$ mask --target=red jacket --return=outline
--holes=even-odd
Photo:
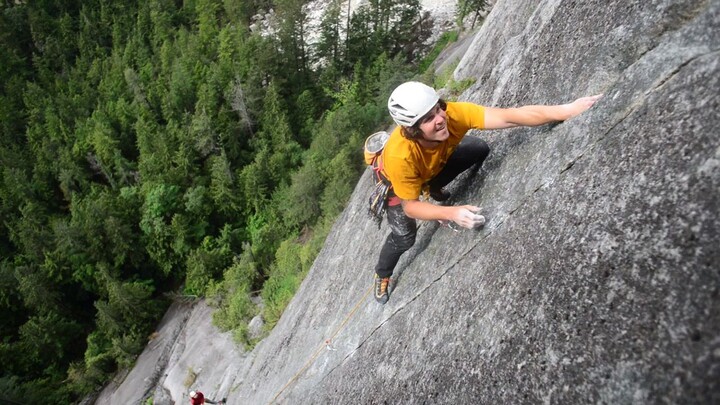
[[[199,392],[196,392],[196,398],[191,398],[190,400],[191,405],[201,405],[205,404],[205,399],[203,393]]]

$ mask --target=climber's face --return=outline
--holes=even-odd
[[[447,127],[447,118],[446,113],[439,105],[435,105],[421,120],[420,127],[423,133],[423,139],[428,142],[437,143],[444,141],[450,136]]]

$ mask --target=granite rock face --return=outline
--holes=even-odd
[[[365,213],[370,181],[367,172],[301,288],[271,335],[254,350],[252,364],[228,396],[233,403],[461,403],[719,403],[720,395],[720,1],[565,1],[499,0],[454,74],[457,79],[478,79],[459,99],[495,106],[567,102],[584,95],[604,93],[604,97],[588,112],[564,123],[529,129],[472,132],[489,142],[493,150],[485,165],[453,182],[453,204],[479,204],[489,221],[483,229],[457,232],[432,222],[422,222],[415,247],[403,257],[396,271],[397,280],[389,303],[381,307],[369,296],[374,264],[388,228],[377,231]]]

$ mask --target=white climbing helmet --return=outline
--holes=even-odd
[[[439,99],[437,92],[432,88],[422,83],[411,81],[399,85],[392,93],[388,101],[388,109],[393,120],[400,126],[410,127],[416,123],[419,119],[432,109]]]
[[[192,399],[196,398],[197,394],[194,390],[192,392],[191,390],[189,394],[190,398],[194,398]]]

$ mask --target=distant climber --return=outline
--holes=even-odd
[[[398,126],[393,131],[374,165],[383,179],[391,184],[387,199],[387,218],[391,231],[381,249],[375,272],[375,299],[382,304],[388,302],[390,278],[401,255],[415,243],[417,230],[416,219],[429,220],[451,221],[465,228],[472,228],[484,225],[486,219],[479,213],[479,207],[471,205],[451,206],[439,206],[420,199],[421,193],[439,202],[446,201],[451,195],[443,188],[461,173],[475,164],[482,164],[490,152],[488,144],[477,137],[464,137],[470,129],[500,129],[521,126],[536,126],[569,119],[585,111],[593,105],[601,95],[580,98],[569,104],[544,106],[540,105],[530,105],[517,108],[499,108],[487,107],[467,102],[447,102],[441,99],[433,88],[418,82],[406,82],[397,87],[388,99],[389,113]]]
[[[194,391],[194,390],[189,393],[191,405],[215,404],[225,404],[225,399],[216,402],[212,400],[205,398],[203,393],[199,391]]]

